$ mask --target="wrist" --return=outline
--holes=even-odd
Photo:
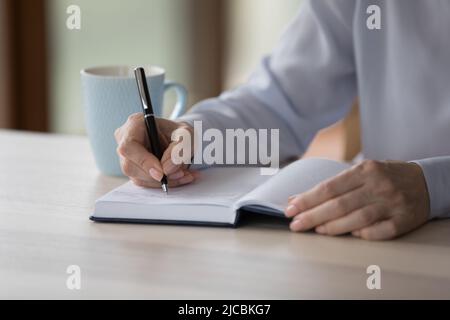
[[[410,165],[412,170],[415,172],[413,177],[416,177],[417,185],[422,191],[425,210],[426,210],[426,214],[429,220],[432,220],[431,199],[430,194],[426,177],[423,168],[417,163],[413,162],[409,162],[408,165]]]

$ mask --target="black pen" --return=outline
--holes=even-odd
[[[161,161],[163,154],[160,143],[155,117],[151,100],[147,84],[145,72],[143,68],[139,67],[134,70],[141,101],[142,105],[147,132],[150,142],[150,146],[152,154],[156,156]],[[164,175],[161,181],[161,185],[164,192],[168,195],[168,184],[167,177]]]

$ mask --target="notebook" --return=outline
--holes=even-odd
[[[284,211],[290,196],[303,193],[323,181],[336,175],[350,167],[348,164],[322,159],[308,159],[295,162],[279,171],[275,176],[262,176],[260,168],[233,168],[229,167],[211,168],[201,171],[199,179],[193,184],[178,188],[171,188],[168,195],[158,189],[147,189],[136,186],[130,182],[116,189],[97,200],[91,220],[98,222],[152,223],[161,224],[182,224],[228,226],[236,227],[239,220],[240,213],[244,210],[253,214],[263,214],[284,217]]]

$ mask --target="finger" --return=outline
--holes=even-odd
[[[331,199],[360,187],[363,185],[362,173],[360,167],[354,167],[342,173],[335,177],[321,183],[312,189],[300,195],[290,202],[289,218],[297,214],[312,208]]]
[[[193,148],[194,148],[192,136],[193,133],[184,125],[183,125],[172,132],[172,139],[175,139],[168,146],[163,155],[161,162],[163,165],[163,169],[165,173],[169,175],[181,168],[187,168],[191,164],[191,160],[193,155]],[[174,149],[177,147],[181,147],[179,152],[183,154],[174,153]],[[191,148],[183,148],[187,143]],[[186,151],[190,154],[185,154]],[[176,157],[182,158],[180,159],[174,157]]]
[[[357,231],[353,231],[352,234],[354,237],[361,238],[361,234],[360,230],[355,230]]]
[[[333,220],[337,219],[369,204],[369,199],[367,195],[367,191],[363,188],[359,188],[355,190],[321,204],[298,215],[294,219],[291,225],[292,231],[299,232],[309,230]],[[286,214],[289,217],[292,213],[288,207]]]
[[[141,168],[132,162],[122,157],[120,157],[122,171],[126,176],[140,180],[145,181],[149,181],[153,180],[159,184],[161,180],[158,173],[154,173],[151,175],[147,173]],[[174,174],[168,177],[169,180],[178,180],[187,175],[182,169]]]
[[[195,176],[190,173],[186,173],[184,177],[178,180],[173,181],[174,184],[176,184],[176,186],[180,186],[190,184],[194,182],[196,178],[195,177]]]
[[[142,168],[138,166],[133,162],[121,156],[120,157],[120,161],[122,172],[127,176],[131,178],[134,178],[145,181],[149,180],[153,180],[153,177],[148,173],[150,172],[145,172]]]
[[[362,239],[372,241],[390,240],[398,236],[396,224],[395,226],[393,219],[388,219],[364,228],[356,232]]]
[[[168,176],[167,176],[169,180],[179,180],[185,177],[190,175],[194,177],[194,180],[198,180],[201,176],[200,172],[196,171],[186,170],[181,170],[176,173],[172,175]],[[183,175],[181,176],[180,172],[182,172]],[[181,177],[178,177],[179,176]]]
[[[189,171],[189,173],[193,176],[195,180],[197,180],[201,178],[201,173],[198,171]]]
[[[170,158],[164,162],[162,162],[162,166],[164,174],[165,174],[168,176],[169,176],[185,168],[183,165],[175,165]]]
[[[130,116],[127,121],[125,125],[118,130],[116,138],[118,143],[119,143],[124,139],[135,141],[146,145],[149,143],[143,113],[137,113]]]
[[[171,142],[167,136],[162,132],[158,130],[159,137],[161,146],[165,146],[163,147],[167,148]],[[158,125],[161,121],[161,119],[158,119]],[[160,128],[159,124],[158,127],[159,128]]]
[[[164,153],[162,158],[161,160],[163,171],[165,174],[169,176],[180,170],[181,170],[181,165],[175,165],[172,160],[172,153],[174,146],[175,148],[176,143],[171,143]]]
[[[169,185],[169,188],[175,188],[189,184],[194,183],[195,179],[194,175],[188,174],[186,174],[183,178],[176,180],[170,180],[168,181]],[[149,181],[137,179],[131,179],[132,182],[138,186],[146,188],[153,188],[157,189],[162,187],[160,182],[153,181]]]
[[[172,154],[173,150],[179,143],[180,142],[173,142],[175,143],[171,143],[164,153],[162,158],[161,160],[163,171],[166,175],[171,175],[180,170],[186,168],[188,164],[183,163],[181,164],[175,164]],[[190,155],[189,158],[190,160]]]
[[[145,171],[149,173],[154,179],[160,181],[163,176],[163,172],[162,167],[158,159],[152,154],[141,144],[132,140],[127,141],[123,141],[119,146],[117,150],[118,154],[123,157],[134,163]]]
[[[370,205],[354,211],[343,217],[329,222],[316,228],[316,232],[320,234],[334,236],[346,234],[370,226],[379,221],[385,219],[386,215],[386,211],[376,205]]]
[[[184,177],[185,176],[185,172],[182,170],[180,170],[172,174],[167,176],[169,180],[178,180]]]

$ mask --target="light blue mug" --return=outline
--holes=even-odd
[[[131,114],[142,112],[139,95],[134,74],[134,67],[128,66],[114,66],[110,67],[97,67],[81,70],[81,76],[84,101],[86,127],[97,166],[102,174],[113,176],[122,176],[119,159],[116,153],[117,145],[114,135],[115,130],[124,124]],[[163,115],[163,103],[165,91],[173,89],[177,92],[178,101],[170,117],[173,120],[184,114],[187,106],[187,90],[178,83],[165,81],[165,72],[162,68],[151,66],[145,68],[147,80],[155,114],[160,117]]]

